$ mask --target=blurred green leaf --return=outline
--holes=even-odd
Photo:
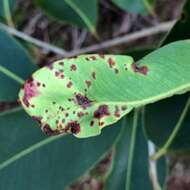
[[[28,78],[32,72],[33,72],[38,68],[33,63],[31,58],[27,52],[17,41],[4,31],[0,30],[0,51],[1,49],[0,56],[0,68],[1,66],[0,73],[0,84],[1,88],[0,95],[0,101],[13,101],[17,99],[18,97],[18,92],[21,86],[21,85],[12,79],[7,76],[3,73],[2,74],[2,69],[4,68],[24,79]]]
[[[149,175],[149,162],[148,147],[148,143],[145,138],[143,134],[142,125],[142,117],[139,113],[139,116],[137,130],[135,136],[135,144],[131,169],[131,176],[128,175],[129,169],[129,160],[130,154],[129,150],[132,142],[133,124],[134,114],[130,114],[126,120],[123,124],[122,129],[120,132],[120,138],[114,147],[114,155],[112,167],[106,182],[104,190],[134,190],[141,189],[152,190],[152,186],[151,181]],[[165,177],[165,163],[163,161],[159,163],[159,176],[161,179],[162,185]],[[130,177],[130,180],[127,181],[130,182],[130,187],[126,181],[127,177]]]
[[[112,0],[117,6],[124,10],[128,12],[142,14],[147,14],[152,8],[154,4],[154,0]]]
[[[49,15],[61,21],[67,22],[71,23],[80,27],[86,27],[94,34],[96,34],[96,30],[95,27],[97,19],[97,0],[64,0],[60,1],[44,0],[35,0],[40,7]]]
[[[146,106],[146,125],[145,129],[147,137],[158,146],[160,147],[164,145],[167,140],[174,129],[175,126],[178,120],[190,94],[188,92],[187,94],[178,96],[175,96],[171,98],[160,101],[151,105]],[[173,149],[188,148],[190,147],[190,140],[189,136],[190,130],[190,110],[189,110],[183,123],[181,128],[177,135],[172,144],[169,148],[172,150]]]
[[[7,0],[0,0],[0,17],[5,18],[5,14],[3,1],[9,1]],[[16,2],[14,1],[16,0],[9,0],[10,11],[11,10],[12,11],[14,7]]]
[[[120,123],[117,124],[104,131],[99,137],[79,140],[71,135],[62,137],[48,144],[48,146],[44,146],[25,156],[5,168],[0,170],[0,177],[1,181],[0,185],[0,189],[17,190],[22,190],[26,189],[31,190],[51,190],[53,189],[58,190],[63,189],[74,180],[86,172],[95,164],[99,161],[102,157],[111,147],[118,135],[120,130]],[[39,128],[35,127],[37,124],[22,111],[18,111],[7,114],[3,114],[0,118],[0,168],[3,162],[21,151],[26,150],[30,146],[38,142],[48,139],[41,133]]]
[[[161,44],[162,46],[166,44],[170,43],[174,41],[181,40],[190,39],[190,1],[188,0],[187,0],[182,11],[181,16],[177,22],[172,29],[171,29],[163,40]]]

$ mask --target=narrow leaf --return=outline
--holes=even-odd
[[[96,34],[95,25],[96,25],[97,17],[97,0],[89,0],[91,1],[85,0],[65,0],[61,1],[43,0],[36,0],[37,4],[38,5],[45,11],[46,11],[48,15],[52,16],[55,18],[61,20],[59,21],[69,22],[76,25],[80,27],[86,27],[94,34]]]
[[[0,95],[0,101],[13,101],[17,99],[18,92],[21,86],[22,85],[18,83],[22,83],[22,78],[24,79],[28,78],[31,74],[31,73],[35,71],[37,67],[34,65],[31,58],[27,52],[16,40],[6,33],[4,31],[0,30],[0,47],[1,51],[0,56],[0,84],[1,88]]]

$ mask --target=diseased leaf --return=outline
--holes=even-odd
[[[37,4],[44,10],[46,11],[48,15],[53,16],[53,17],[62,21],[71,23],[80,27],[87,27],[92,33],[96,34],[95,25],[96,25],[97,17],[97,0],[71,0],[54,1],[50,0],[36,0]]]
[[[0,58],[0,85],[1,89],[0,94],[0,101],[12,101],[17,100],[18,96],[18,92],[21,86],[20,84],[15,81],[3,73],[4,69],[8,70],[15,74],[24,79],[28,78],[31,74],[33,72],[38,68],[34,65],[31,58],[27,52],[17,41],[4,31],[0,30],[0,51],[1,49]]]
[[[60,137],[48,144],[39,148],[32,152],[28,151],[29,148],[36,145],[36,143],[41,143],[48,139],[48,138],[35,127],[38,124],[25,114],[23,110],[15,112],[11,112],[8,114],[4,114],[0,116],[0,151],[1,149],[0,158],[0,189],[13,190],[56,190],[63,189],[86,172],[98,162],[102,157],[111,147],[118,135],[120,130],[120,122],[116,125],[106,130],[98,137],[86,139],[77,139],[70,135]],[[2,170],[2,163],[9,161],[14,155],[14,159],[12,163],[7,165]],[[29,152],[24,156],[18,157],[21,151]]]
[[[134,108],[154,102],[178,94],[186,92],[190,89],[190,74],[189,76],[190,67],[189,60],[190,44],[189,40],[172,43],[146,56],[135,65],[132,58],[128,56],[100,55],[84,55],[68,59],[61,60],[39,70],[33,74],[31,78],[27,80],[19,95],[21,103],[26,111],[40,122],[42,130],[46,133],[52,135],[61,133],[70,132],[79,137],[87,137],[100,134],[102,128],[118,121],[123,116],[129,112]]]

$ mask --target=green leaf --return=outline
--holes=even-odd
[[[29,77],[31,73],[35,71],[37,67],[32,63],[32,59],[31,58],[24,48],[13,38],[2,30],[0,30],[0,47],[1,51],[0,56],[0,84],[1,88],[0,95],[0,101],[12,101],[16,100],[18,96],[18,92],[21,86],[18,82],[22,82],[22,78],[25,79]]]
[[[154,0],[126,0],[112,0],[117,6],[126,11],[133,13],[143,14],[147,14],[150,10],[151,9],[152,9],[154,2]]]
[[[97,0],[71,0],[54,1],[50,0],[35,0],[40,7],[49,15],[61,21],[67,22],[71,23],[80,27],[86,27],[94,34],[96,34],[96,30],[95,27],[97,19]]]
[[[173,97],[148,106],[146,108],[146,125],[145,129],[147,137],[152,141],[158,146],[160,147],[164,145],[168,139],[174,128],[178,120],[190,94],[188,92],[187,94]],[[190,146],[190,140],[189,136],[190,128],[189,122],[190,124],[190,110],[189,110],[176,137],[173,142],[169,148],[170,150],[179,149],[184,148],[182,149],[189,148]],[[161,119],[164,118],[166,119]]]
[[[142,117],[139,113],[138,120],[137,128],[134,134],[134,114],[129,114],[129,115],[120,132],[120,138],[114,147],[114,156],[111,170],[105,184],[104,190],[117,190],[115,189],[124,190],[134,190],[141,189],[152,190],[152,185],[149,174],[149,162],[148,147],[148,143],[145,138],[143,133],[142,126]],[[157,167],[157,169],[159,172],[159,178],[163,185],[163,178],[165,178],[165,167],[164,169],[165,164],[162,160]],[[134,148],[130,153],[131,144],[135,143],[134,144]],[[129,161],[131,153],[132,153],[132,162]],[[133,141],[133,133],[135,136],[134,143]],[[132,165],[129,167],[129,162]]]
[[[0,189],[19,190],[23,189],[34,190],[42,190],[63,189],[74,180],[86,172],[95,164],[99,161],[102,157],[111,147],[118,135],[120,130],[120,123],[112,127],[108,130],[106,130],[99,137],[87,139],[78,139],[71,136],[58,137],[51,141],[42,134],[34,121],[28,117],[23,111],[19,111],[0,115],[0,169],[0,177],[1,181],[0,185]],[[49,142],[48,146],[37,147],[35,143],[42,144],[45,142]],[[25,155],[19,156],[21,151],[25,151]],[[30,151],[34,145],[36,147],[32,152]],[[13,159],[13,163],[9,161]]]
[[[129,56],[99,55],[84,55],[74,58],[61,60],[54,63],[35,72],[30,79],[26,81],[24,87],[19,93],[20,100],[24,108],[31,116],[40,117],[41,126],[42,130],[48,134],[53,135],[67,132],[71,132],[78,137],[87,137],[100,134],[102,128],[118,121],[123,116],[130,112],[134,108],[154,102],[177,94],[187,92],[190,88],[190,77],[189,73],[190,69],[189,59],[190,45],[190,40],[174,42],[144,57],[138,64],[138,66],[133,63],[133,59]]]
[[[4,3],[2,2],[9,1],[10,10],[12,11],[15,5],[15,0],[0,0],[0,17],[5,18],[5,14],[6,16],[5,12]]]

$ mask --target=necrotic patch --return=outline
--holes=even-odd
[[[88,97],[82,95],[82,94],[79,93],[75,95],[76,103],[81,106],[81,107],[85,109],[86,108],[90,106],[91,106],[92,101],[88,99]]]
[[[68,123],[66,127],[66,132],[69,131],[71,131],[71,133],[76,134],[78,134],[80,131],[80,124],[76,121],[72,121]]]
[[[94,113],[94,117],[98,119],[101,119],[102,117],[110,115],[108,108],[108,106],[106,105],[102,105],[98,107],[98,108]]]
[[[37,83],[34,82],[33,78],[29,78],[31,79],[28,79],[24,85],[24,89],[22,90],[24,90],[24,94],[23,99],[22,98],[24,104],[28,107],[30,106],[30,102],[29,102],[31,98],[35,97],[39,94],[37,88],[38,88]]]
[[[148,71],[148,67],[147,66],[143,66],[139,67],[135,64],[133,63],[131,66],[133,71],[136,72],[140,73],[144,75],[147,75]]]

